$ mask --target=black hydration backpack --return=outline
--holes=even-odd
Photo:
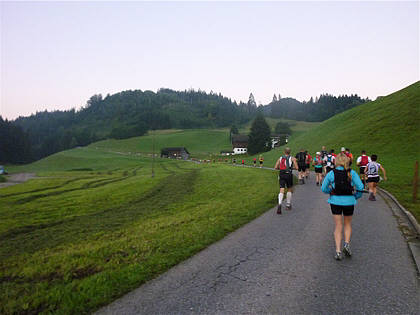
[[[333,170],[334,174],[334,179],[335,187],[332,191],[334,195],[353,195],[353,186],[352,188],[351,183],[349,180],[348,174],[346,170],[339,170],[335,169]]]

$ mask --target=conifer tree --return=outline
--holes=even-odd
[[[256,153],[269,151],[271,148],[271,137],[270,139],[271,132],[270,128],[263,116],[260,113],[255,119],[252,124],[251,129],[249,136],[248,151],[251,154],[256,154]]]

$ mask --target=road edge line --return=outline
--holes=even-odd
[[[378,187],[379,190],[384,193],[395,202],[400,209],[406,216],[414,228],[417,233],[417,236],[415,237],[419,238],[420,234],[420,226],[415,217],[407,210],[406,210],[404,206],[402,206],[394,196],[386,190],[382,188]]]

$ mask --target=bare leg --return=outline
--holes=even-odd
[[[377,187],[377,183],[372,183],[373,185],[372,184],[373,188],[373,193],[376,198]]]
[[[344,238],[346,243],[350,243],[352,231],[352,228],[351,224],[352,220],[352,216],[344,216]]]
[[[334,236],[336,248],[336,252],[341,252],[342,230],[343,232],[342,215],[333,215],[334,220],[335,224]]]

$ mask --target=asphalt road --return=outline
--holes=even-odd
[[[338,261],[334,261],[333,223],[326,196],[319,191],[312,178],[307,184],[298,186],[292,200],[293,209],[278,215],[272,210],[154,280],[149,282],[99,311],[99,314],[315,314],[420,314],[420,283],[413,259],[395,217],[383,199],[379,197],[376,202],[370,202],[365,195],[356,207],[353,223],[353,234],[352,243],[353,257]]]

